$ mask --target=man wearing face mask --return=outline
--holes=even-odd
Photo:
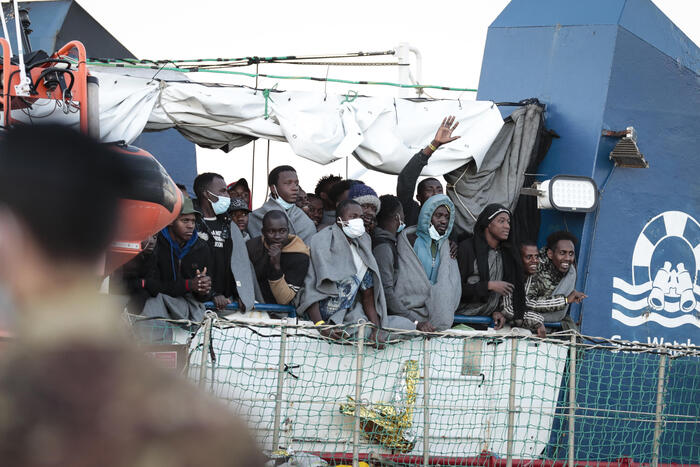
[[[461,287],[458,264],[451,256],[448,238],[454,225],[454,205],[447,196],[439,194],[431,197],[423,203],[416,226],[408,227],[398,236],[397,244],[398,258],[398,270],[395,292],[402,306],[395,312],[417,323],[418,329],[428,332],[446,330],[453,325],[455,311],[461,298]]]
[[[202,213],[202,217],[197,219],[196,227],[199,237],[209,245],[212,257],[213,265],[210,271],[212,280],[212,299],[218,310],[223,310],[227,304],[238,298],[233,275],[230,266],[230,261],[233,247],[231,237],[230,220],[227,214],[230,206],[230,199],[225,181],[221,175],[213,173],[204,173],[197,176],[194,181],[193,188],[197,198],[198,210]],[[243,304],[239,304],[243,309]]]
[[[462,302],[458,313],[470,316],[478,315],[492,317],[495,329],[501,329],[506,322],[501,309],[503,296],[512,295],[513,314],[515,319],[522,319],[526,310],[522,268],[518,246],[514,243],[511,227],[512,216],[510,210],[500,204],[489,204],[478,216],[474,229],[474,236],[463,241],[459,244],[458,262],[462,280]]]
[[[267,212],[273,210],[281,210],[287,217],[289,225],[289,233],[298,236],[307,244],[312,236],[316,233],[316,226],[306,213],[296,205],[297,198],[299,191],[299,180],[295,169],[287,165],[275,167],[268,176],[268,183],[270,191],[270,197],[262,206],[251,213],[249,218],[248,231],[253,239],[262,235],[262,219]]]
[[[306,277],[297,309],[304,316],[314,322],[317,326],[345,324],[354,324],[364,321],[375,325],[368,339],[381,344],[386,338],[386,332],[378,332],[379,328],[415,329],[415,325],[408,319],[397,316],[387,316],[385,298],[377,264],[371,250],[371,242],[364,229],[361,206],[353,200],[345,200],[338,205],[336,223],[318,232],[309,242],[311,263]],[[341,337],[338,333],[323,329],[322,334],[335,338]],[[356,332],[356,328],[350,328],[349,332]]]

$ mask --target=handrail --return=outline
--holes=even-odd
[[[9,99],[5,97],[11,94],[9,90],[10,86],[9,77],[11,73],[10,70],[11,60],[12,54],[9,43],[6,39],[0,37],[0,47],[2,48],[3,62],[2,91],[3,119],[3,126],[8,127],[9,107]]]
[[[257,303],[253,305],[252,310],[279,313],[284,313],[288,314],[290,318],[297,318],[296,308],[291,305],[283,305],[273,304]],[[476,316],[454,315],[453,324],[474,324],[492,326],[494,321],[489,317],[485,316]],[[562,322],[546,322],[544,327],[555,329],[562,329]],[[238,303],[233,303],[226,306],[224,310],[231,311],[239,311]],[[207,309],[216,311],[216,306],[212,301],[203,303]]]
[[[252,308],[252,310],[278,313],[284,313],[288,314],[290,318],[297,318],[296,308],[291,305],[265,304],[266,303],[255,303]],[[233,303],[226,305],[225,310],[228,311],[239,311],[238,303]],[[209,301],[204,303],[205,308],[209,310],[216,311],[217,309],[213,302]]]

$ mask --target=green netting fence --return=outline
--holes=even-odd
[[[390,334],[388,343],[380,345],[370,339],[373,328],[368,324],[340,328],[353,337],[335,340],[324,337],[311,324],[280,322],[231,321],[210,316],[202,323],[138,323],[138,333],[143,340],[186,343],[190,350],[186,375],[231,406],[256,432],[262,446],[269,451],[312,453],[330,462],[345,463],[376,459],[401,465],[572,465],[700,464],[700,348],[658,346],[589,338],[560,332],[544,340],[530,336],[469,331],[453,331],[428,335],[419,332]]]

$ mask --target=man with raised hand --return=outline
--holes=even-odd
[[[418,185],[416,191],[416,183],[423,169],[429,162],[430,157],[441,145],[446,144],[460,138],[460,136],[452,136],[453,131],[457,128],[459,122],[455,123],[455,116],[449,116],[444,118],[431,143],[413,156],[399,174],[397,182],[397,195],[403,206],[406,218],[405,222],[409,226],[416,225],[422,204],[434,194],[443,194],[443,187],[439,180],[432,177],[422,180]],[[416,200],[413,200],[415,190]]]

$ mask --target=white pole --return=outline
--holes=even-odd
[[[363,353],[365,329],[366,324],[360,324],[357,336],[357,349],[356,372],[355,397],[355,422],[353,434],[353,458],[352,463],[353,467],[359,467],[359,446],[361,426],[360,412],[361,404],[361,390],[362,382],[363,360]]]
[[[20,21],[18,9],[18,4],[17,0],[13,0],[14,8],[17,44],[18,48],[19,65],[20,75],[20,82],[15,87],[15,91],[18,96],[30,96],[30,81],[26,74],[25,65],[23,55],[23,46],[21,38],[20,25]]]
[[[507,454],[506,467],[512,467],[513,463],[512,462],[513,458],[512,454],[514,439],[514,426],[515,404],[515,391],[517,379],[517,357],[518,339],[514,338],[510,340],[512,345],[511,350],[510,374],[509,385],[508,411],[507,426]]]
[[[569,383],[569,416],[568,461],[568,467],[574,467],[575,461],[574,454],[575,445],[574,441],[575,431],[576,394],[576,335],[572,333],[570,347],[570,360]]]
[[[429,441],[430,426],[429,409],[429,394],[430,384],[429,380],[430,370],[430,358],[429,339],[424,336],[423,345],[423,361],[424,391],[423,400],[424,406],[423,410],[424,420],[423,443],[423,465],[428,467],[429,463],[430,442]]]
[[[279,449],[280,426],[281,422],[281,412],[284,378],[284,370],[286,355],[286,344],[287,332],[286,328],[287,320],[286,318],[282,320],[281,331],[280,349],[277,380],[277,387],[275,403],[275,408],[273,432],[273,443],[272,450],[275,451]]]
[[[662,428],[662,420],[664,401],[663,397],[666,361],[667,357],[666,354],[660,354],[657,388],[656,411],[655,426],[653,442],[652,467],[658,467],[660,444],[660,440]]]
[[[4,37],[7,41],[10,48],[10,54],[12,51],[12,47],[11,42],[8,31],[4,12],[4,7],[3,9],[1,2],[0,5],[0,13],[2,13],[1,17],[3,32]]]

